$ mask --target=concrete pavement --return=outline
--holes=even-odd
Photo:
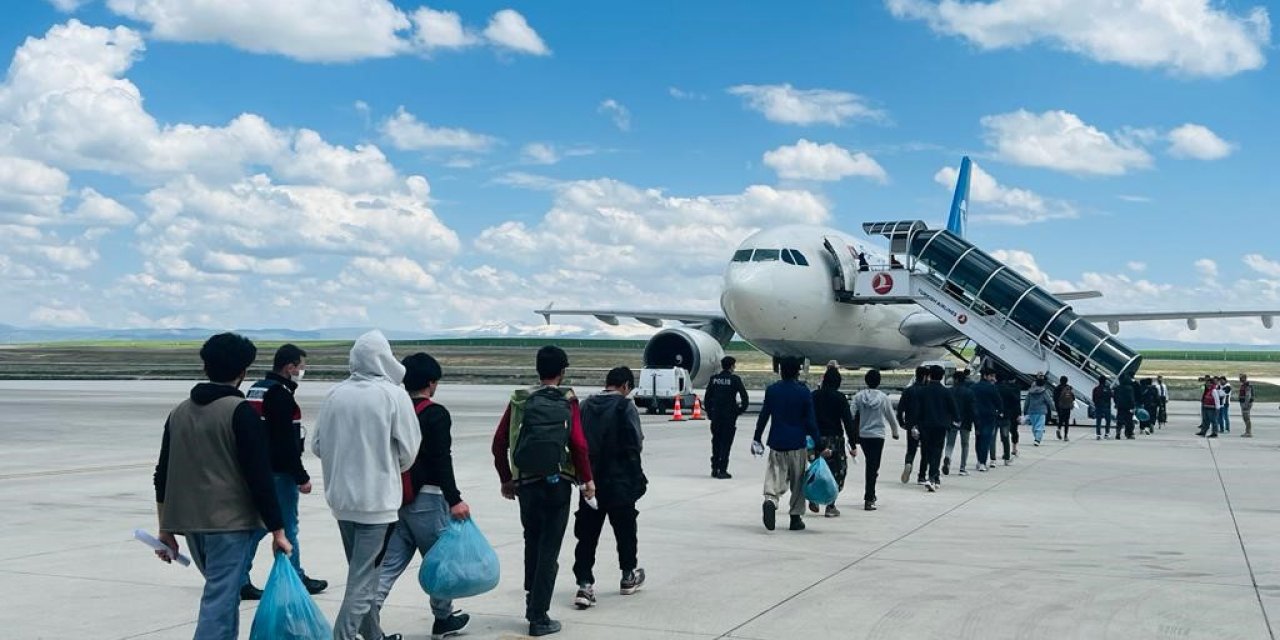
[[[1274,405],[1256,407],[1255,440],[1240,439],[1244,424],[1235,415],[1232,434],[1210,442],[1191,435],[1199,414],[1193,404],[1174,403],[1169,428],[1136,441],[1094,441],[1091,429],[1074,427],[1070,444],[1050,439],[1036,449],[1026,433],[1015,466],[962,478],[950,475],[937,495],[898,482],[904,441],[889,443],[880,484],[881,511],[860,510],[862,460],[851,469],[843,518],[808,518],[805,532],[765,531],[760,523],[762,464],[747,452],[754,415],[741,421],[729,482],[709,479],[707,423],[670,424],[665,416],[645,417],[649,493],[640,505],[640,558],[650,577],[642,592],[620,597],[610,532],[606,533],[597,565],[599,606],[585,613],[572,610],[572,524],[564,546],[552,615],[566,625],[560,638],[979,638],[1272,639],[1280,604],[1280,510],[1274,489],[1280,481],[1280,417]],[[162,564],[128,536],[135,527],[155,528],[151,475],[164,418],[190,385],[165,382],[4,382],[0,384],[0,510],[0,635],[9,638],[177,639],[191,637],[202,580],[196,571]],[[457,603],[474,616],[468,638],[519,638],[524,631],[520,528],[516,505],[500,498],[488,448],[508,388],[444,386],[438,399],[454,413],[455,460],[463,494],[503,563],[503,581],[495,592]],[[339,606],[345,569],[337,528],[319,492],[302,500],[301,558],[309,573],[333,584],[317,601],[332,620]],[[430,614],[416,580],[416,562],[394,591],[383,614],[384,628],[415,640],[429,637]],[[304,383],[300,395],[308,423],[327,385]],[[253,573],[260,587],[271,562],[264,544]],[[255,607],[244,604],[242,637],[247,637]],[[319,481],[320,463],[308,455],[309,468]]]

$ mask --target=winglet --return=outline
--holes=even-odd
[[[972,163],[970,157],[964,156],[962,161],[947,225],[947,230],[960,237],[964,237],[966,233],[969,201],[970,179]]]
[[[552,312],[554,305],[554,301],[548,303],[544,309],[536,312],[543,316],[546,324],[549,325],[551,324],[551,320]]]

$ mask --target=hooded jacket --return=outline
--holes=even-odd
[[[884,439],[886,435],[886,425],[890,426],[895,439],[899,434],[899,427],[890,398],[882,391],[878,389],[863,389],[854,396],[852,403],[855,420],[859,427],[859,439]]]
[[[641,459],[644,438],[638,412],[634,403],[627,397],[611,390],[587,398],[581,405],[581,422],[587,445],[592,473],[601,509],[633,504],[645,494],[648,481],[643,471]]]
[[[377,330],[359,337],[350,353],[350,376],[330,391],[318,414],[313,434],[313,451],[322,461],[326,499],[337,520],[368,524],[385,524],[395,522],[402,499],[401,473],[410,469],[419,450],[422,436],[413,403],[401,386],[405,369],[395,358],[385,337]]]
[[[1054,405],[1047,387],[1041,386],[1033,386],[1027,393],[1024,411],[1027,415],[1048,415],[1054,413]]]

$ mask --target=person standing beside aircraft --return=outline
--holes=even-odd
[[[1253,438],[1252,431],[1251,412],[1254,401],[1254,389],[1252,383],[1248,381],[1248,375],[1241,373],[1239,376],[1239,384],[1238,399],[1240,407],[1242,419],[1245,425],[1246,431],[1241,437],[1248,438]]]
[[[1222,400],[1219,412],[1219,419],[1220,431],[1224,433],[1230,432],[1230,407],[1233,390],[1226,376],[1220,376],[1218,382]]]
[[[995,460],[990,454],[994,451],[993,444],[998,420],[1003,410],[1003,401],[994,383],[996,378],[995,371],[988,370],[983,373],[982,380],[974,386],[973,392],[974,400],[974,412],[976,432],[976,447],[979,472],[987,472],[989,468],[988,460]]]
[[[837,366],[831,365],[825,371],[820,388],[812,393],[816,420],[820,436],[819,449],[825,452],[839,490],[843,490],[848,469],[848,454],[856,455],[858,433],[848,400],[840,390],[842,377]],[[825,517],[838,517],[841,513],[833,502],[825,508]],[[818,505],[810,501],[809,508],[814,513],[818,512]]]
[[[1144,377],[1139,386],[1138,402],[1146,415],[1146,419],[1138,421],[1141,431],[1147,435],[1153,435],[1159,408],[1159,393],[1152,379]]]
[[[721,361],[722,371],[711,378],[704,394],[706,412],[710,420],[710,429],[712,438],[711,477],[719,479],[729,479],[733,477],[727,470],[732,445],[736,435],[736,423],[739,416],[749,408],[749,396],[740,377],[735,374],[736,359],[731,356],[725,356]]]
[[[1096,440],[1101,440],[1104,436],[1102,424],[1104,420],[1106,424],[1105,437],[1110,440],[1110,432],[1112,425],[1112,405],[1113,393],[1105,376],[1099,376],[1097,385],[1092,392],[1092,398],[1094,414]]]
[[[967,476],[967,460],[970,443],[970,436],[975,421],[974,416],[974,400],[973,389],[967,382],[967,371],[958,371],[953,374],[953,384],[951,390],[958,412],[957,421],[952,423],[946,434],[944,456],[942,466],[942,475],[949,475],[951,460],[958,435],[961,442],[961,455],[958,475]]]
[[[1206,375],[1203,379],[1204,384],[1201,401],[1202,417],[1202,423],[1197,435],[1203,437],[1212,429],[1212,434],[1207,436],[1211,438],[1218,437],[1219,429],[1217,418],[1221,402],[1220,392],[1217,388],[1215,378]]]
[[[1168,393],[1168,388],[1165,383],[1162,375],[1157,375],[1156,380],[1156,386],[1159,397],[1158,410],[1158,414],[1156,417],[1158,428],[1162,429],[1168,420],[1168,416],[1167,407],[1169,398]]]
[[[921,442],[923,463],[926,473],[925,488],[930,492],[936,492],[941,485],[941,465],[942,451],[947,431],[959,418],[954,396],[941,384],[946,371],[940,365],[932,365],[928,372],[929,382],[923,386],[914,400]]]
[[[776,513],[782,495],[790,491],[790,530],[795,531],[806,529],[802,519],[805,507],[803,485],[808,462],[806,436],[816,444],[820,437],[817,426],[812,396],[806,385],[799,380],[801,360],[797,358],[783,358],[780,363],[781,380],[767,387],[753,439],[752,452],[763,452],[764,446],[761,442],[766,426],[773,420],[768,439],[769,454],[764,484],[763,523],[767,530],[775,530]]]
[[[923,385],[928,374],[928,369],[922,366],[916,368],[914,381],[901,393],[897,409],[897,420],[908,433],[907,450],[901,480],[903,484],[909,482],[913,466],[920,443],[920,434],[917,428],[918,424],[915,412],[915,399]],[[917,484],[925,484],[925,465],[922,459],[917,477]]]
[[[891,427],[893,440],[899,439],[899,424],[894,413],[891,400],[879,387],[881,383],[881,375],[879,370],[871,369],[865,375],[864,379],[868,388],[857,393],[852,402],[855,422],[858,428],[858,443],[862,448],[865,459],[865,467],[864,510],[873,511],[877,509],[876,485],[884,446],[886,424]]]

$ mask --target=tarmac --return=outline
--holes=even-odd
[[[728,481],[709,478],[707,422],[671,423],[666,416],[644,416],[649,493],[640,503],[640,558],[649,580],[635,596],[619,596],[611,532],[602,540],[597,565],[599,605],[583,613],[572,609],[572,522],[565,542],[551,616],[565,623],[559,638],[670,639],[893,638],[1273,639],[1280,610],[1280,464],[1280,413],[1274,405],[1255,407],[1255,439],[1247,440],[1237,413],[1231,434],[1212,441],[1193,436],[1199,413],[1194,403],[1174,403],[1166,429],[1135,441],[1095,441],[1091,428],[1073,427],[1069,444],[1050,438],[1034,448],[1027,427],[1014,465],[967,476],[950,475],[936,495],[898,482],[905,440],[889,442],[879,485],[880,511],[861,511],[863,461],[852,466],[840,518],[807,517],[804,532],[765,531],[759,518],[764,463],[748,453],[754,415],[741,420]],[[156,529],[152,476],[165,416],[191,385],[172,382],[0,382],[0,607],[0,637],[20,639],[180,639],[193,634],[202,582],[196,569],[163,564],[130,537],[134,528]],[[455,603],[473,616],[469,638],[523,638],[522,544],[516,503],[501,499],[488,447],[509,388],[444,385],[437,399],[453,412],[456,469],[463,496],[503,563],[503,580],[494,592]],[[330,591],[315,598],[331,620],[339,608],[346,570],[337,527],[323,500],[319,462],[308,454],[306,461],[319,486],[301,505],[301,553],[308,574],[331,581]],[[431,619],[425,596],[416,582],[417,561],[392,592],[382,617],[384,628],[413,640],[428,639]],[[299,393],[306,422],[314,416],[328,384],[304,383]],[[253,571],[261,587],[272,562],[264,542]],[[242,604],[241,638],[248,638],[256,603]]]

